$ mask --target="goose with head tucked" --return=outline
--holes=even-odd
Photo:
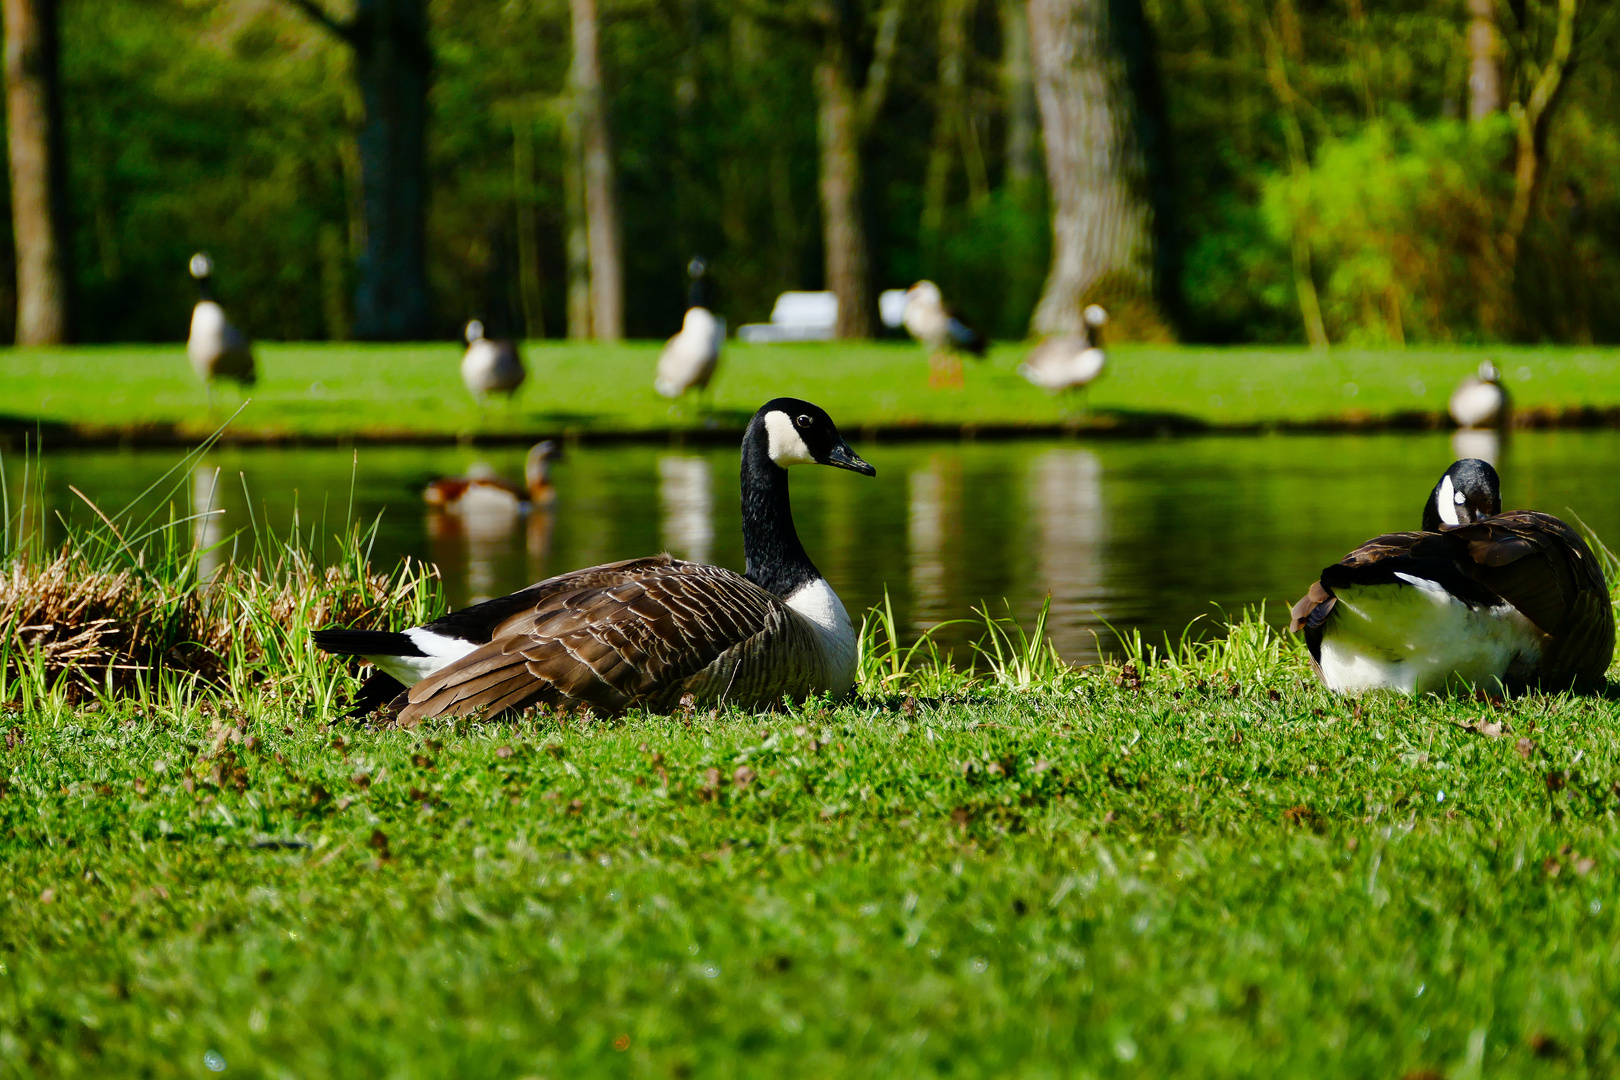
[[[1066,334],[1047,339],[1034,348],[1025,362],[1018,370],[1030,383],[1054,393],[1083,389],[1101,375],[1106,364],[1106,356],[1103,348],[1102,329],[1108,318],[1106,310],[1098,304],[1087,305],[1083,315],[1087,330],[1085,334]]]
[[[1302,631],[1323,683],[1340,694],[1385,688],[1409,694],[1443,691],[1462,684],[1497,691],[1535,687],[1551,690],[1596,684],[1604,678],[1614,652],[1614,616],[1602,570],[1588,545],[1565,523],[1550,515],[1524,510],[1502,512],[1499,479],[1493,467],[1481,460],[1464,458],[1446,470],[1425,503],[1421,531],[1377,536],[1328,568],[1293,609],[1291,630]]]
[[[526,379],[527,374],[516,341],[487,338],[483,322],[473,319],[465,327],[466,349],[460,367],[462,378],[469,392],[481,406],[491,394],[504,394],[509,402]]]
[[[1450,414],[1459,427],[1465,429],[1506,428],[1511,421],[1511,403],[1498,369],[1489,359],[1480,364],[1475,374],[1465,377],[1455,389],[1448,402]]]
[[[959,354],[965,352],[979,359],[984,359],[988,345],[986,337],[950,310],[945,303],[940,288],[930,280],[921,280],[906,292],[902,322],[910,335],[929,349],[930,387],[961,387],[963,380]]]
[[[842,603],[807,555],[795,530],[788,493],[788,469],[799,465],[824,465],[874,476],[875,469],[855,454],[824,410],[806,401],[781,397],[765,404],[752,418],[743,437],[741,471],[745,573],[660,555],[607,564],[565,574],[400,633],[330,630],[315,633],[315,644],[328,652],[365,657],[380,668],[356,701],[361,710],[385,704],[400,724],[477,713],[494,716],[535,705],[618,714],[632,708],[667,711],[689,693],[697,701],[757,709],[813,695],[846,696],[854,686],[857,636]]]
[[[213,259],[205,253],[197,253],[190,260],[189,271],[198,284],[198,299],[193,309],[187,345],[188,357],[195,372],[212,394],[213,383],[221,379],[233,381],[246,388],[256,383],[256,368],[250,341],[244,333],[230,322],[212,290]]]

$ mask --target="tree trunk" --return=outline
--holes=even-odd
[[[577,100],[569,100],[564,126],[565,157],[563,165],[567,279],[567,333],[570,340],[589,340],[592,336],[592,317],[589,232],[585,196],[582,123]]]
[[[1558,13],[1551,53],[1544,63],[1527,100],[1517,112],[1514,196],[1501,246],[1510,270],[1515,267],[1519,246],[1542,182],[1542,158],[1551,122],[1572,58],[1576,24],[1579,12],[1579,0],[1558,0]]]
[[[56,0],[4,0],[4,16],[7,116],[18,301],[16,339],[18,345],[58,345],[68,340],[70,282],[66,201],[66,169],[58,77],[58,10]]]
[[[1033,318],[1033,330],[1043,334],[1082,332],[1081,305],[1094,299],[1131,309],[1138,328],[1155,333],[1174,312],[1178,276],[1170,227],[1167,146],[1148,27],[1139,0],[1028,0],[1028,21],[1052,202],[1053,255],[1046,286]]]
[[[518,252],[520,302],[524,321],[524,338],[539,339],[545,336],[542,306],[542,288],[534,174],[534,118],[524,112],[514,122],[513,164],[514,172],[514,201],[516,209],[515,229]]]
[[[588,228],[593,335],[599,340],[619,341],[624,335],[623,276],[613,163],[599,59],[596,0],[570,0],[573,37],[573,60],[570,78],[580,116],[583,164],[584,196]]]
[[[1501,111],[1503,105],[1500,38],[1497,29],[1494,0],[1467,0],[1470,19],[1467,35],[1469,56],[1468,113],[1469,121],[1477,121]]]
[[[970,0],[943,0],[939,8],[939,51],[935,121],[928,165],[920,232],[922,254],[926,268],[937,263],[954,156],[953,149],[965,123],[963,96],[964,62],[967,47],[965,23],[970,9]]]
[[[1029,30],[1024,3],[1020,0],[1001,0],[1004,51],[1002,75],[1006,114],[1006,182],[1020,205],[1027,201],[1036,179],[1036,144],[1035,140],[1036,112],[1031,65]]]
[[[425,267],[426,172],[425,161],[427,98],[431,66],[426,0],[361,0],[345,35],[354,48],[356,76],[364,109],[364,122],[357,141],[360,161],[365,235],[360,261],[353,334],[361,340],[407,340],[427,337],[431,323]]]
[[[866,240],[861,208],[861,126],[856,96],[851,84],[843,45],[833,33],[815,74],[819,108],[820,188],[824,235],[826,285],[838,298],[836,338],[868,338],[873,334],[872,304]]]

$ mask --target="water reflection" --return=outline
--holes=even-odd
[[[946,542],[948,533],[959,533],[961,508],[961,462],[958,456],[936,453],[929,456],[924,467],[910,472],[908,476],[908,546],[913,609],[910,625],[919,633],[960,614],[949,609]]]
[[[1093,633],[1106,613],[1104,600],[1106,595],[1104,546],[1107,535],[1107,519],[1103,496],[1103,468],[1097,456],[1087,449],[1070,448],[1049,450],[1031,461],[1028,490],[1034,518],[1037,586],[1052,596],[1051,622],[1055,645],[1067,655],[1080,655],[1095,646]]]
[[[213,582],[220,569],[224,554],[221,549],[225,537],[224,512],[220,499],[219,484],[221,472],[219,468],[199,463],[191,471],[193,534],[198,563],[197,568],[198,580],[206,584]]]
[[[658,469],[662,543],[666,551],[680,558],[702,563],[710,562],[714,538],[713,501],[710,466],[706,458],[690,455],[664,455],[657,460]]]
[[[1503,466],[1501,458],[1503,443],[1501,434],[1495,430],[1469,429],[1459,429],[1453,433],[1451,441],[1453,454],[1456,459],[1477,458],[1485,461],[1500,470]]]
[[[915,632],[1006,599],[1026,621],[1050,591],[1053,598],[1052,634],[1066,658],[1085,661],[1113,642],[1102,621],[1155,639],[1177,635],[1195,617],[1265,601],[1275,622],[1321,570],[1372,534],[1415,527],[1423,500],[1442,470],[1460,453],[1491,458],[1492,447],[1437,433],[1189,438],[1146,440],[880,444],[858,448],[880,471],[873,481],[831,469],[793,469],[794,517],[806,548],[856,618],[889,595],[900,623]],[[381,520],[370,558],[382,569],[406,555],[438,563],[453,606],[512,591],[547,575],[659,551],[743,569],[736,449],[585,446],[554,469],[555,509],[521,513],[515,506],[457,514],[423,512],[422,488],[431,477],[462,474],[466,452],[455,448],[361,448],[356,467],[350,450],[218,450],[199,468],[181,475],[150,510],[179,517],[224,508],[187,526],[210,575],[232,551],[231,534],[253,519],[282,536],[298,512],[308,534],[327,541],[344,534],[352,484],[355,521]],[[1620,539],[1620,505],[1610,480],[1620,462],[1620,431],[1520,432],[1493,453],[1503,478],[1505,505],[1579,515],[1604,538]],[[176,452],[86,451],[46,455],[43,500],[29,498],[27,512],[52,546],[62,540],[58,514],[89,527],[96,519],[70,485],[104,508],[122,507],[174,465]],[[481,453],[502,476],[520,475],[525,451],[515,446]],[[952,624],[935,631],[942,645],[964,658],[976,633]],[[21,467],[6,469],[13,520],[23,504]]]

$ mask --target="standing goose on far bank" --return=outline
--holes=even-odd
[[[1037,345],[1017,371],[1032,384],[1055,393],[1081,389],[1093,382],[1103,372],[1106,362],[1102,339],[1102,328],[1107,322],[1107,312],[1099,305],[1093,304],[1086,307],[1083,317],[1088,331],[1084,334],[1066,334],[1051,338]]]
[[[1407,693],[1440,692],[1459,682],[1489,689],[1535,687],[1552,690],[1601,681],[1613,657],[1615,628],[1607,585],[1593,552],[1565,523],[1550,515],[1524,510],[1502,513],[1498,475],[1486,461],[1466,459],[1455,462],[1439,480],[1423,510],[1422,531],[1375,537],[1329,568],[1293,608],[1291,630],[1302,630],[1320,675],[1329,688],[1343,694],[1386,688]]]
[[[474,319],[467,324],[465,331],[467,346],[460,368],[463,381],[470,393],[481,406],[490,394],[499,393],[506,395],[509,403],[526,378],[526,372],[516,342],[506,339],[491,339],[485,336],[485,327],[481,321]]]
[[[691,282],[688,299],[689,303],[680,332],[670,338],[660,356],[655,376],[655,390],[662,396],[675,400],[694,388],[700,392],[707,390],[719,364],[725,333],[723,324],[707,307],[704,284],[707,262],[700,256],[695,256],[687,266]]]
[[[208,389],[211,397],[213,384],[220,379],[232,380],[247,388],[256,382],[256,368],[249,338],[229,321],[223,309],[214,297],[211,285],[214,261],[205,253],[197,253],[190,260],[189,271],[198,284],[199,299],[194,306],[187,345],[188,356],[195,372]]]
[[[940,288],[930,280],[917,281],[907,292],[902,317],[903,324],[912,337],[927,346],[929,353],[931,387],[960,387],[963,383],[961,362],[957,353],[966,352],[980,359],[984,358],[988,344],[984,335],[958,317],[945,305]]]
[[[1459,427],[1466,429],[1501,428],[1507,427],[1511,418],[1511,401],[1501,382],[1500,372],[1491,361],[1487,360],[1480,364],[1476,374],[1468,376],[1461,381],[1449,399],[1450,414]]]
[[[788,467],[818,463],[874,476],[876,470],[853,452],[823,409],[802,400],[781,398],[768,402],[752,418],[743,437],[741,469],[742,513],[746,574],[662,555],[608,564],[562,575],[401,633],[330,630],[315,633],[315,645],[331,653],[362,656],[381,668],[356,701],[362,708],[386,703],[402,725],[481,711],[491,716],[538,704],[619,714],[633,707],[667,711],[684,697],[756,709],[815,694],[847,695],[855,678],[856,633],[841,602],[805,552],[794,528],[788,490]]]

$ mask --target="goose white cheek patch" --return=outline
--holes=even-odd
[[[1452,525],[1459,525],[1460,521],[1456,506],[1462,499],[1459,493],[1455,492],[1450,476],[1444,476],[1439,491],[1436,497],[1438,514],[1444,523]]]
[[[798,432],[791,418],[784,412],[771,412],[766,415],[765,420],[768,437],[768,454],[774,462],[782,466],[816,463],[808,447]]]

